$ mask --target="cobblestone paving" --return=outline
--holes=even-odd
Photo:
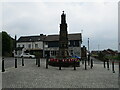
[[[93,70],[92,68],[91,70],[89,65],[87,68],[87,70],[84,69],[84,65],[81,64],[81,66],[76,68],[78,69],[74,71],[72,67],[67,68],[63,68],[62,66],[62,70],[58,70],[60,69],[58,67],[54,67],[50,66],[49,67],[47,70],[45,67],[45,61],[43,58],[41,61],[41,66],[39,67],[38,68],[35,64],[35,59],[26,59],[25,62],[25,66],[23,66],[19,65],[18,68],[15,69],[14,67],[7,68],[5,72],[3,73],[2,74],[2,84],[3,88],[119,88],[118,79],[118,68],[117,64],[115,70],[117,71],[114,73],[112,73],[112,69],[108,70],[104,68],[103,67],[102,63],[98,64],[94,64]]]

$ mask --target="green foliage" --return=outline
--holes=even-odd
[[[42,54],[40,52],[36,52],[34,53],[35,57],[40,58]]]
[[[98,53],[98,57],[100,60],[104,60],[105,59],[105,55],[101,52]]]
[[[6,32],[2,32],[2,56],[11,56],[12,55],[13,45],[13,40]]]
[[[105,56],[105,58],[112,60],[120,60],[120,54],[114,56],[110,55],[112,56]]]

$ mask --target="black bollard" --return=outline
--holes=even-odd
[[[15,68],[17,68],[17,58],[15,56]]]
[[[36,58],[36,65],[38,65],[38,58]]]
[[[61,70],[61,61],[63,60],[59,59],[59,70]]]
[[[79,58],[79,67],[80,65],[81,60]]]
[[[112,69],[113,73],[115,73],[114,66],[114,61],[112,61]]]
[[[86,62],[86,58],[85,61],[85,70],[87,70]]]
[[[109,60],[107,60],[107,68],[109,71]]]
[[[106,68],[105,63],[105,59],[104,62],[104,68]]]
[[[49,58],[47,56],[46,61],[46,69],[48,69],[48,60]]]
[[[120,60],[119,62],[119,79],[120,77]]]
[[[88,65],[90,65],[90,55],[88,55]]]
[[[2,58],[2,72],[5,72],[4,63],[4,58]]]
[[[82,64],[84,64],[84,59],[82,59]]]
[[[76,63],[74,59],[74,70],[76,70]]]
[[[38,58],[38,67],[40,67],[40,58]]]
[[[22,57],[22,66],[24,66],[24,57]]]
[[[93,59],[91,59],[91,70],[93,67]]]

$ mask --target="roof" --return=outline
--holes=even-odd
[[[46,35],[40,35],[42,36],[39,35],[37,36],[21,36],[18,40],[17,42],[30,42],[43,41],[45,39]]]
[[[51,35],[45,36],[47,35],[40,35],[42,36],[38,35],[40,36],[36,35],[38,36],[21,36],[18,40],[17,42],[30,42],[43,41],[59,41],[59,35]],[[81,33],[76,33],[72,34],[68,34],[68,40],[77,40],[82,41]]]
[[[73,34],[68,34],[68,40],[78,40],[82,41],[81,33],[77,33]],[[59,41],[59,35],[48,35],[45,39],[45,41]]]

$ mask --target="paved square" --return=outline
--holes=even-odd
[[[118,65],[115,65],[115,73],[112,73],[111,64],[110,66],[110,70],[107,70],[107,69],[103,67],[103,63],[94,59],[94,65],[93,69],[90,69],[90,66],[87,66],[87,70],[84,69],[84,65],[81,64],[81,66],[76,68],[78,69],[76,70],[75,70],[71,67],[67,68],[63,68],[62,66],[62,70],[58,70],[60,69],[58,67],[54,67],[50,66],[49,67],[47,70],[45,67],[45,59],[41,59],[41,66],[39,67],[38,68],[35,64],[35,59],[25,59],[25,66],[21,66],[21,60],[19,57],[18,62],[18,68],[14,68],[14,58],[10,58],[9,61],[9,63],[11,62],[12,62],[12,66],[8,65],[5,66],[6,70],[6,71],[2,73],[2,87],[5,88],[119,88],[118,79]],[[7,57],[6,61],[8,59]],[[4,64],[8,64],[8,63],[6,63]]]

